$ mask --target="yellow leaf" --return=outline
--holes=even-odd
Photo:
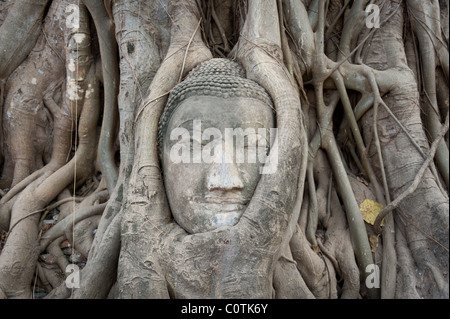
[[[321,251],[319,247],[320,246],[314,245],[313,244],[312,248],[315,253],[317,253],[317,254],[321,252]]]
[[[374,254],[377,250],[378,246],[379,243],[378,240],[378,236],[372,235],[370,235],[369,239],[370,247],[371,245],[371,250]]]
[[[377,202],[372,200],[367,199],[362,202],[360,206],[361,207],[359,207],[364,220],[368,223],[372,225],[374,225],[374,223],[377,217],[384,207],[383,205]]]

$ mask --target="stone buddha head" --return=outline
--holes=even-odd
[[[191,234],[211,231],[222,226],[233,226],[240,220],[252,196],[261,177],[261,169],[270,147],[270,136],[275,125],[275,118],[272,101],[266,91],[255,82],[245,78],[245,72],[239,63],[226,59],[213,59],[199,65],[179,84],[171,92],[168,102],[159,122],[158,142],[166,192],[171,212],[177,224]]]

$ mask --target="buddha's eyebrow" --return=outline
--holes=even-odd
[[[180,127],[185,128],[189,130],[192,130],[194,125],[194,121],[198,120],[197,119],[188,119],[178,124],[178,122],[175,127]],[[201,129],[203,130],[207,128],[211,127],[210,121],[208,120],[199,120],[201,124]]]

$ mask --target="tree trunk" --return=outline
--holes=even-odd
[[[77,1],[73,0],[31,1],[0,1],[0,298],[344,298],[449,298],[448,99],[448,1],[245,0]],[[208,61],[218,58],[236,61],[245,74],[245,78],[266,91],[274,107],[276,133],[265,168],[276,162],[276,171],[262,175],[238,222],[202,233],[190,233],[174,218],[166,187],[158,137],[161,119],[174,88]],[[210,83],[205,83],[204,93],[211,90]],[[177,176],[185,184],[186,176]]]

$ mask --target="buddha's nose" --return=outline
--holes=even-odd
[[[237,168],[236,164],[228,159],[228,161],[226,157],[230,155],[223,152],[219,158],[221,158],[221,162],[212,164],[208,175],[207,182],[208,189],[211,191],[216,190],[228,191],[231,190],[239,190],[244,188],[244,186],[241,175]]]

